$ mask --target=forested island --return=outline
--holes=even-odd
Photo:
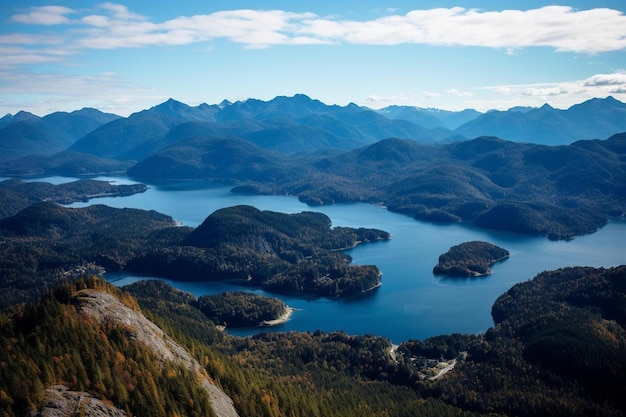
[[[127,271],[185,281],[203,281],[232,280],[243,285],[259,286],[269,291],[329,297],[343,297],[363,294],[381,285],[381,272],[375,265],[350,265],[350,257],[342,251],[358,244],[391,238],[387,232],[375,229],[332,227],[330,219],[321,213],[307,212],[290,214],[262,211],[249,206],[238,206],[219,210],[211,215],[197,228],[181,227],[171,217],[152,211],[133,209],[119,209],[98,205],[76,209],[62,207],[50,201],[32,205],[13,216],[0,220],[0,265],[5,274],[2,284],[2,305],[8,305],[36,298],[41,290],[31,284],[42,279],[51,285],[90,268],[101,267],[108,271]]]
[[[279,324],[287,319],[293,310],[280,300],[276,298],[265,297],[257,294],[242,292],[227,292],[213,295],[201,296],[191,305],[197,308],[211,320],[215,325],[222,325],[226,327],[254,327],[268,325]]]
[[[440,256],[437,265],[433,268],[433,273],[437,275],[462,276],[476,277],[491,274],[491,266],[495,263],[509,257],[509,251],[487,242],[481,241],[473,241],[471,242],[465,242],[452,247],[445,253]]]

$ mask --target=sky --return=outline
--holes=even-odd
[[[564,109],[594,97],[612,96],[626,103],[626,4],[623,0],[593,1],[465,1],[345,0],[291,1],[183,0],[158,2],[143,0],[104,2],[84,0],[3,0],[0,5],[0,116],[24,110],[42,116],[57,111],[73,111],[87,106],[123,116],[151,107],[172,98],[193,106],[254,98],[264,100],[303,93],[327,104],[345,105],[352,103],[378,109],[392,104],[459,111],[470,107],[480,111],[547,104]]]

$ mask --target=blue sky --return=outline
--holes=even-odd
[[[185,0],[158,2],[139,0],[117,2],[5,0],[0,6],[0,115],[26,110],[41,116],[56,111],[70,111],[89,106],[124,116],[160,103],[171,97],[191,105],[258,98],[264,100],[301,93],[329,104],[356,104],[377,108],[394,104],[457,110],[472,108],[483,110],[548,104],[561,109],[594,97],[612,96],[626,102],[626,3],[621,1],[567,1],[556,3],[537,1],[324,1],[308,2],[279,0],[261,1]]]

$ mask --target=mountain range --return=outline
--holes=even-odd
[[[565,110],[556,109],[547,104],[541,107],[525,111],[494,111],[483,114],[459,127],[454,131],[460,135],[468,138],[486,135],[496,136],[518,142],[538,143],[550,145],[568,144],[577,140],[605,138],[619,132],[626,131],[626,104],[619,101],[610,96],[604,99],[595,98],[573,106]]]
[[[70,113],[64,112],[56,112],[43,117],[40,117],[22,110],[15,115],[6,115],[0,119],[0,162],[7,161],[30,155],[50,155],[67,149],[77,140],[101,126],[120,118],[120,116],[106,113],[90,108],[84,108]]]
[[[512,108],[507,111],[491,111],[484,113],[469,109],[457,112],[408,106],[390,106],[376,111],[350,103],[346,106],[328,105],[302,94],[291,97],[280,96],[268,101],[253,99],[209,105],[190,106],[172,99],[148,109],[123,117],[87,108],[69,113],[59,112],[40,117],[24,111],[0,118],[0,164],[33,155],[48,157],[62,151],[69,150],[109,159],[138,161],[179,140],[201,136],[237,136],[265,148],[288,153],[313,152],[325,149],[353,149],[389,138],[402,138],[424,143],[445,143],[485,136],[496,136],[510,141],[554,145],[571,143],[577,140],[603,138],[626,131],[626,104],[611,97],[589,100],[562,111],[546,105],[539,108]],[[16,175],[33,173],[12,171]]]

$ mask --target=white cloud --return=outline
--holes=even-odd
[[[626,48],[626,18],[621,11],[604,8],[578,10],[562,6],[550,6],[529,10],[482,11],[457,7],[410,11],[406,15],[391,14],[375,19],[363,21],[341,19],[335,16],[321,17],[309,12],[295,13],[279,10],[232,10],[192,16],[180,16],[160,23],[152,22],[146,17],[130,11],[125,5],[102,3],[93,11],[80,11],[58,6],[32,7],[28,13],[13,15],[13,22],[44,25],[71,23],[82,30],[80,40],[67,40],[85,48],[121,48],[154,45],[178,45],[222,39],[254,48],[295,44],[345,43],[381,45],[422,44],[445,46],[473,46],[502,49],[509,54],[521,48],[537,46],[549,47],[559,51],[591,53],[622,50]]]
[[[302,31],[320,38],[332,38],[337,41],[367,44],[394,45],[405,43],[414,43],[436,45],[476,46],[494,48],[504,48],[508,54],[519,48],[535,46],[546,46],[562,51],[586,52],[591,53],[625,49],[626,45],[626,18],[620,11],[602,8],[578,11],[569,7],[557,6],[550,6],[526,11],[510,10],[486,12],[457,7],[446,9],[415,10],[403,15],[395,15],[364,22],[316,19],[303,23]]]
[[[115,18],[119,20],[134,21],[144,21],[149,19],[141,15],[129,11],[127,6],[107,2],[98,5],[98,8],[111,12]]]
[[[507,96],[511,98],[511,102],[524,103],[535,105],[546,102],[550,102],[558,107],[565,108],[582,101],[595,97],[605,97],[611,95],[615,95],[618,99],[625,100],[626,88],[626,72],[621,71],[610,74],[596,74],[584,79],[564,82],[517,85],[506,85],[485,87],[481,90],[489,90],[500,96]],[[529,103],[524,97],[536,101]]]
[[[385,107],[391,105],[408,105],[413,103],[413,99],[405,95],[392,95],[388,96],[374,95],[370,95],[365,100],[368,106],[370,106],[373,108],[380,108]]]
[[[619,73],[607,74],[597,74],[589,78],[584,81],[584,86],[589,87],[596,87],[617,86],[626,87],[626,72],[617,72]]]
[[[61,73],[45,73],[4,71],[0,68],[0,89],[6,97],[20,97],[24,101],[10,103],[11,107],[4,108],[0,105],[0,113],[6,113],[18,108],[28,109],[35,114],[44,115],[54,111],[63,110],[70,111],[85,106],[96,107],[104,111],[108,111],[121,115],[126,116],[139,108],[147,108],[167,98],[156,93],[154,89],[136,85],[112,72],[105,72],[93,75],[78,75],[65,72]],[[86,96],[85,91],[94,92]]]
[[[454,89],[450,89],[446,90],[446,93],[454,95],[460,97],[472,97],[473,95],[473,93],[467,91],[463,91],[456,89],[452,88]]]
[[[17,14],[12,16],[11,20],[20,23],[38,25],[56,25],[69,23],[70,19],[65,15],[77,13],[75,10],[61,6],[44,6],[40,7],[31,7],[29,12],[24,14]]]

